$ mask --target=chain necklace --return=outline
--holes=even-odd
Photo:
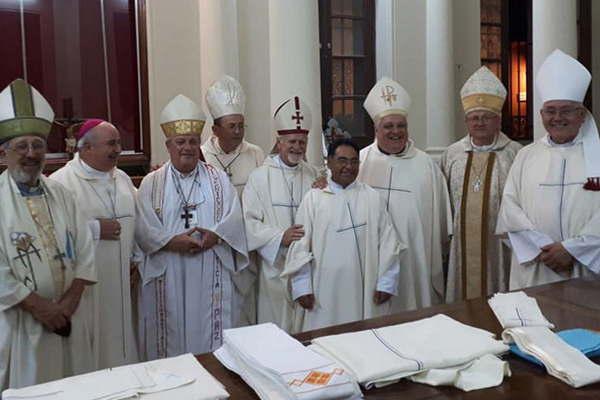
[[[230,168],[232,165],[237,159],[241,154],[241,152],[239,152],[226,166],[219,158],[215,153],[215,158],[229,178],[231,179],[232,175],[231,168]]]
[[[476,178],[474,183],[473,184],[473,192],[477,193],[481,190],[482,180],[481,182],[481,177],[484,171],[485,171],[488,164],[489,158],[489,153],[487,158],[485,162],[481,168],[477,173],[476,171]],[[474,166],[473,165],[473,170],[475,170]]]
[[[190,219],[194,216],[189,212],[196,209],[197,204],[191,204],[190,201],[193,192],[198,182],[199,170],[197,166],[193,179],[193,181],[187,196],[184,195],[182,186],[178,175],[171,165],[171,171],[174,182],[175,188],[180,198],[181,204],[184,212],[180,217],[185,220],[185,228],[188,229],[190,228]]]
[[[277,161],[278,161],[278,165],[280,170],[290,198],[290,216],[293,226],[295,223],[295,214],[294,210],[295,206],[294,200],[293,175],[290,183],[287,181],[283,165],[282,164],[283,162],[280,157]],[[300,165],[297,167],[301,169],[300,170],[301,194],[303,193],[303,171]],[[296,171],[294,168],[292,171]]]

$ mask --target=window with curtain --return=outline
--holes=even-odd
[[[149,153],[149,141],[147,111],[147,100],[146,70],[144,0],[0,0],[0,34],[3,39],[0,44],[0,87],[4,87],[17,78],[24,78],[44,95],[54,109],[56,122],[49,140],[49,170],[58,168],[71,156],[67,151],[65,139],[78,123],[87,118],[101,118],[112,122],[121,132],[123,148],[122,164],[126,166],[146,166]]]

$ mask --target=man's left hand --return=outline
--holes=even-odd
[[[72,284],[70,288],[65,292],[59,301],[59,305],[63,308],[63,314],[66,318],[70,320],[72,316],[78,308],[85,285],[84,281],[80,279],[75,279]]]
[[[379,291],[375,291],[373,298],[373,300],[376,305],[380,305],[386,302],[390,299],[392,295],[389,293]]]
[[[213,232],[212,231],[201,228],[196,228],[196,230],[202,234],[202,236],[200,240],[201,244],[201,251],[205,251],[210,249],[215,246],[218,242],[220,237]]]
[[[539,256],[540,261],[542,262],[557,273],[565,272],[569,272],[573,269],[574,259],[571,255],[560,242],[555,242],[541,248],[542,252]]]
[[[326,187],[327,187],[328,181],[327,183],[327,178],[323,176],[319,176],[312,184],[312,188],[323,189]]]

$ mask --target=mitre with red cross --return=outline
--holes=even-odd
[[[400,115],[407,116],[411,103],[411,98],[407,91],[397,82],[387,77],[383,77],[372,88],[363,104],[364,107],[372,119],[376,123],[382,118],[388,115]]]
[[[301,100],[298,95],[286,100],[275,109],[274,118],[275,129],[278,135],[297,134],[308,134],[310,130],[312,122],[312,118],[310,109],[306,103]]]

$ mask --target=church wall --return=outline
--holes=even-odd
[[[596,1],[592,1],[592,35],[591,39],[592,43],[592,91],[593,111],[596,121],[600,121],[600,2]]]
[[[159,123],[160,113],[162,109],[171,98],[180,93],[189,97],[200,105],[204,94],[201,87],[201,72],[199,17],[199,0],[179,0],[177,1],[146,1],[147,7],[148,67],[148,80],[152,163],[159,163],[168,159],[163,136]]]

